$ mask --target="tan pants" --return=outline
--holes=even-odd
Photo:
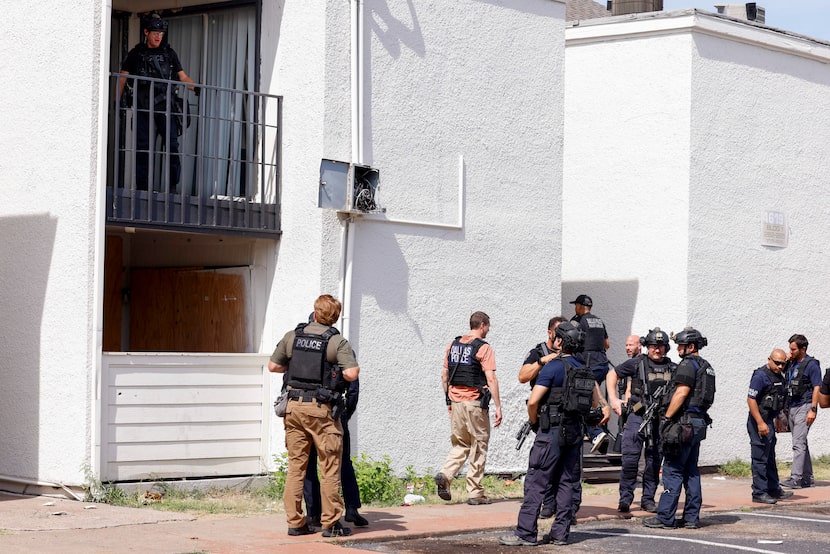
[[[310,448],[316,447],[318,455],[318,466],[321,473],[321,500],[322,508],[321,523],[324,528],[329,528],[339,521],[343,511],[343,504],[340,494],[340,474],[343,440],[343,433],[340,421],[331,419],[331,406],[324,404],[319,407],[315,401],[304,402],[290,399],[284,419],[286,448],[288,452],[288,467],[283,500],[289,529],[301,527],[305,524],[302,508],[303,485],[309,458]]]
[[[488,444],[490,436],[490,426],[489,411],[479,407],[479,400],[465,402],[452,402],[451,432],[452,448],[441,471],[450,481],[454,478],[469,456],[469,464],[466,479],[466,488],[469,498],[477,498],[485,495],[481,483],[484,473]]]

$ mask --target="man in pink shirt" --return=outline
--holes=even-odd
[[[469,456],[469,464],[466,480],[469,505],[489,504],[491,500],[485,496],[481,483],[483,476],[490,433],[489,404],[491,397],[496,407],[494,426],[498,427],[503,419],[497,379],[495,375],[495,356],[492,348],[485,340],[490,327],[490,320],[486,313],[476,311],[470,318],[470,333],[456,338],[446,349],[442,375],[442,383],[451,423],[451,438],[452,448],[441,471],[434,476],[440,498],[451,501],[450,483]]]

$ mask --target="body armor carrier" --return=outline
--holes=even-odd
[[[755,371],[761,371],[765,372],[771,384],[765,394],[758,399],[758,406],[762,417],[765,421],[771,416],[776,415],[780,410],[784,408],[786,397],[786,389],[785,380],[783,376],[772,371],[765,366]]]
[[[715,383],[715,372],[711,365],[706,360],[696,356],[691,356],[685,359],[692,364],[696,371],[696,378],[694,391],[690,395],[686,408],[699,413],[706,413],[713,404],[716,390]]]
[[[672,361],[665,364],[657,365],[644,354],[643,354],[638,366],[638,371],[632,378],[631,395],[634,403],[645,400],[648,404],[652,399],[652,395],[663,385],[671,381],[677,366]]]
[[[809,356],[805,356],[803,360],[797,365],[787,386],[789,397],[793,400],[798,400],[809,395],[811,397],[813,388],[810,380],[805,374],[808,364],[816,358]]]
[[[138,76],[169,80],[174,80],[173,68],[170,57],[169,47],[166,43],[159,47],[151,49],[143,45],[139,47],[141,61],[138,67]],[[151,104],[150,97],[152,91],[152,102],[156,111],[164,111],[169,83],[151,83],[144,81],[137,82],[138,90],[138,108],[148,110]]]
[[[308,391],[314,391],[321,389],[333,392],[343,392],[347,384],[342,376],[342,371],[337,363],[328,362],[326,355],[329,339],[340,332],[336,328],[331,327],[321,334],[306,333],[305,329],[308,324],[302,323],[296,327],[286,384],[293,389],[300,389]]]
[[[483,339],[476,338],[469,343],[461,343],[461,336],[455,338],[451,346],[448,354],[449,384],[456,386],[460,385],[477,388],[483,388],[486,384],[486,378],[483,371],[481,363],[477,358],[477,354],[480,348],[487,343]]]

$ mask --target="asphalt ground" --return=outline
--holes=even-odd
[[[0,552],[111,553],[115,552],[206,553],[335,552],[377,549],[385,543],[398,544],[398,553],[417,547],[422,540],[434,542],[484,533],[494,535],[509,533],[515,524],[521,501],[517,499],[498,499],[490,505],[468,506],[465,498],[455,498],[449,503],[381,508],[366,507],[360,511],[371,522],[367,528],[355,528],[353,536],[329,540],[318,534],[296,537],[288,537],[284,513],[279,513],[242,517],[209,515],[202,516],[145,509],[135,509],[44,497],[23,497],[0,494]],[[824,481],[811,488],[796,490],[794,497],[771,507],[751,503],[750,480],[746,478],[729,478],[709,474],[702,477],[703,490],[702,533],[689,530],[645,531],[638,520],[651,515],[637,510],[625,515],[617,512],[617,489],[614,483],[586,488],[574,535],[574,548],[589,548],[596,551],[597,535],[581,538],[594,528],[631,529],[627,534],[659,534],[703,536],[708,526],[721,535],[732,529],[729,518],[741,519],[741,513],[771,513],[775,510],[793,510],[797,518],[818,518],[830,502],[830,482]],[[752,520],[755,529],[764,529],[780,521],[765,523]],[[809,548],[798,552],[828,552],[830,545],[817,550]],[[483,542],[469,546],[481,552]],[[767,551],[786,552],[790,550],[763,548]],[[625,552],[639,550],[633,546]]]

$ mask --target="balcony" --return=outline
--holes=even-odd
[[[277,238],[280,233],[281,120],[282,97],[249,91],[111,73],[110,78],[114,98],[110,115],[107,185],[107,225],[123,227],[140,227],[178,231],[243,235]]]

